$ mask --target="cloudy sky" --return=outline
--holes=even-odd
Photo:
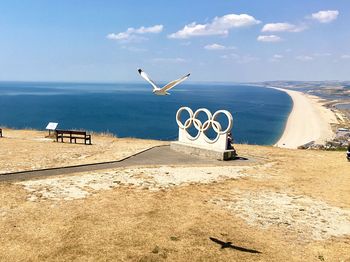
[[[150,74],[154,80],[170,80],[191,71],[191,81],[217,81],[230,82],[276,80],[350,80],[350,2],[346,0],[180,0],[173,1],[153,0],[138,1],[134,0],[122,1],[63,0],[57,1],[35,0],[5,0],[0,2],[0,80],[33,81],[98,81],[105,82],[128,81],[140,81],[136,69],[140,67]]]

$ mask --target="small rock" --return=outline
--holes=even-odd
[[[152,251],[152,253],[157,254],[158,254],[160,250],[159,246],[155,246],[155,247]]]

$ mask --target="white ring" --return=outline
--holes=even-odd
[[[228,120],[228,125],[226,129],[225,130],[221,130],[217,133],[222,134],[224,134],[230,132],[231,128],[232,130],[233,124],[233,118],[231,113],[226,110],[219,110],[215,112],[212,119],[213,121],[214,122],[216,118],[219,114],[225,114]]]
[[[214,116],[207,108],[200,108],[195,111],[195,113],[188,107],[181,107],[176,114],[176,121],[179,127],[180,128],[185,130],[189,139],[193,141],[197,139],[200,135],[202,133],[206,142],[211,143],[215,143],[219,139],[220,135],[223,135],[229,133],[233,126],[233,118],[230,112],[226,110],[219,110],[214,113]],[[222,127],[219,121],[216,121],[216,119],[220,114],[225,114],[228,120],[228,125],[226,129],[222,131]],[[209,139],[205,133],[211,126],[216,133],[216,137],[213,139]],[[180,119],[181,114],[185,109],[189,114],[189,118],[187,118],[183,125]],[[187,131],[192,125],[192,123],[198,132],[197,135],[193,137]],[[208,119],[203,123],[197,118],[202,111],[207,115]]]
[[[177,112],[176,117],[176,121],[178,125],[181,129],[185,129],[189,128],[192,124],[193,116],[193,112],[191,108],[187,107],[181,107]],[[186,120],[184,124],[183,125],[180,119],[181,112],[185,110],[189,113],[189,118]]]
[[[204,124],[212,119],[212,115],[210,111],[209,110],[204,108],[201,108],[196,110],[193,116],[193,122],[195,127],[198,131],[202,132],[206,130],[211,126],[207,124],[207,125]],[[203,123],[197,118],[199,114],[199,113],[203,112],[207,115],[208,119]]]

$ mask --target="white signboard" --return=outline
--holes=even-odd
[[[58,123],[51,122],[50,121],[46,127],[47,130],[56,130],[56,129],[58,125]]]

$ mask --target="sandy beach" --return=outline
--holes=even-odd
[[[290,90],[279,88],[273,88],[285,92],[293,99],[293,108],[288,118],[284,132],[279,140],[274,146],[295,149],[300,146],[313,141],[318,144],[322,144],[326,141],[334,137],[334,133],[331,126],[332,123],[338,123],[335,114],[330,110],[321,105],[323,104],[318,97],[310,96],[298,91]]]

